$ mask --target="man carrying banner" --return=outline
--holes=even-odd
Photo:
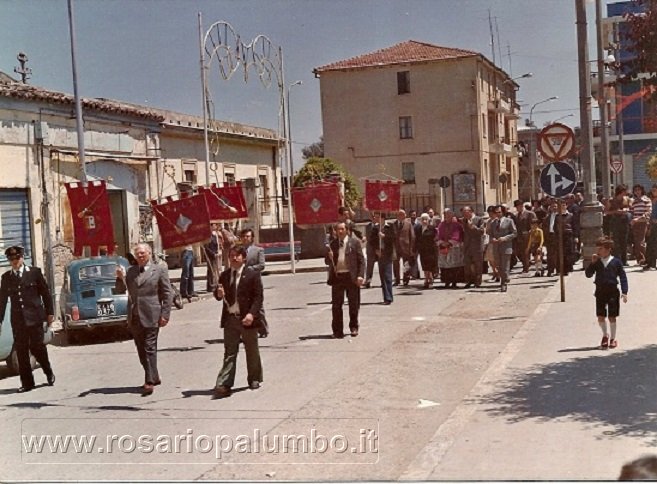
[[[241,242],[247,253],[245,261],[245,265],[252,268],[261,274],[265,268],[265,257],[264,248],[258,246],[254,244],[254,232],[251,228],[242,230],[240,236]],[[263,303],[260,312],[260,320],[261,324],[258,330],[259,337],[266,338],[269,333],[269,327],[266,319],[264,305]]]
[[[215,300],[223,301],[223,308],[221,318],[221,327],[224,331],[224,354],[223,365],[217,378],[214,392],[216,398],[223,398],[231,395],[235,379],[238,352],[240,342],[244,342],[247,366],[247,381],[250,389],[254,390],[258,389],[263,381],[263,373],[258,342],[258,330],[261,326],[260,311],[263,304],[263,287],[260,273],[251,267],[245,265],[247,254],[245,247],[239,245],[232,248],[229,253],[230,267],[221,274],[218,287],[214,291]]]
[[[344,338],[343,311],[344,297],[346,292],[349,305],[349,326],[352,338],[359,335],[359,325],[358,316],[360,304],[360,289],[364,282],[365,261],[360,240],[354,236],[348,234],[345,222],[338,222],[335,226],[335,238],[330,242],[325,260],[326,264],[329,265],[328,278],[328,283],[332,288],[332,330],[334,338]]]

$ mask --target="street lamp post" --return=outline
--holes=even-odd
[[[290,253],[291,263],[291,273],[295,275],[294,241],[293,228],[294,219],[292,201],[292,194],[293,158],[292,146],[291,123],[290,100],[290,89],[294,86],[303,84],[301,80],[297,80],[289,85],[287,88],[286,107],[287,127],[287,175],[286,182],[288,197],[288,221],[289,235],[291,247]]]
[[[565,115],[558,118],[550,122],[549,124],[553,124],[557,122],[558,121],[562,120],[566,118],[572,117],[575,115],[572,113]]]
[[[531,196],[532,200],[536,199],[536,179],[535,181],[536,173],[535,175],[536,167],[536,156],[537,144],[536,133],[537,132],[533,131],[530,139],[533,146],[530,147],[530,160],[531,168],[530,166],[531,184]],[[558,99],[558,96],[551,96],[551,97],[544,99],[533,104],[530,110],[529,121],[529,125],[534,131],[536,129],[533,122],[533,111],[538,105],[552,101]]]

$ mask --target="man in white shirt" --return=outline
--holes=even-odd
[[[234,385],[239,347],[240,342],[244,342],[247,366],[247,382],[250,389],[255,390],[259,388],[263,380],[263,373],[258,344],[258,329],[262,327],[261,318],[261,309],[263,302],[263,288],[260,273],[252,268],[245,266],[246,250],[243,246],[236,246],[230,249],[229,257],[230,267],[220,274],[219,284],[214,293],[216,299],[223,302],[223,308],[221,318],[221,326],[224,330],[224,354],[223,365],[216,380],[215,389],[215,398],[222,398],[230,396]]]
[[[364,282],[365,268],[365,261],[360,240],[356,237],[348,234],[345,222],[338,222],[335,226],[336,237],[330,242],[327,253],[326,262],[329,266],[328,284],[332,287],[332,330],[334,338],[344,338],[343,313],[344,296],[346,292],[349,305],[349,326],[352,338],[359,335],[359,325],[358,316],[360,304],[360,289]]]

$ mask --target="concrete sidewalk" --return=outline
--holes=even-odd
[[[310,272],[324,272],[327,268],[323,258],[317,258],[315,259],[303,259],[295,262],[295,272],[299,273]],[[289,260],[283,260],[281,261],[267,261],[262,275],[277,274],[288,274],[292,272],[291,268],[291,264]],[[194,266],[194,281],[206,282],[207,265]],[[180,280],[182,269],[169,269],[169,276],[171,281],[178,283]]]
[[[566,278],[566,302],[560,302],[560,287],[558,283],[478,382],[469,395],[437,431],[430,442],[400,478],[426,480],[616,480],[623,464],[647,453],[657,453],[657,381],[655,375],[657,348],[654,321],[654,295],[657,284],[657,271],[644,272],[637,266],[628,267],[629,293],[628,304],[621,304],[617,336],[620,345],[614,350],[598,350],[602,334],[595,317],[594,283],[580,269]],[[515,308],[509,307],[510,316]]]

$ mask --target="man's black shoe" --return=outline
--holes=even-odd
[[[22,386],[16,391],[19,393],[25,393],[30,391],[34,389],[34,386]]]
[[[47,382],[49,386],[54,386],[54,385],[56,378],[54,373],[49,373],[51,374],[47,375]]]

